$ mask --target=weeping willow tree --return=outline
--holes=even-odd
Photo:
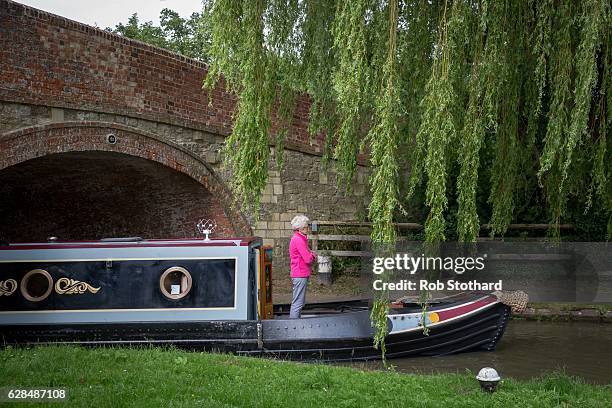
[[[609,0],[350,0],[212,0],[205,2],[210,15],[211,63],[204,85],[210,89],[220,82],[238,97],[233,130],[225,146],[225,159],[233,174],[233,187],[244,206],[257,212],[260,195],[266,183],[271,143],[276,142],[278,159],[282,160],[282,142],[288,131],[297,93],[310,95],[310,135],[326,135],[324,159],[333,159],[340,183],[350,190],[360,154],[369,156],[371,171],[371,202],[368,215],[373,223],[372,242],[387,245],[395,241],[393,222],[407,216],[403,205],[420,199],[425,212],[425,241],[435,244],[455,235],[461,242],[475,242],[482,222],[490,224],[492,235],[504,235],[512,222],[520,222],[525,207],[542,209],[551,226],[571,220],[568,207],[605,214],[608,240],[612,231],[612,143],[607,134],[612,116],[611,53],[611,8]],[[380,334],[384,335],[385,295],[373,309]],[[271,116],[280,124],[272,135]]]

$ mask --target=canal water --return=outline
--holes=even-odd
[[[530,379],[557,370],[563,370],[567,375],[577,376],[590,383],[601,384],[612,384],[612,324],[577,322],[544,322],[511,320],[508,325],[504,334],[495,351],[491,352],[473,352],[441,357],[420,357],[388,360],[389,364],[394,365],[397,371],[411,373],[465,373],[467,368],[475,375],[484,366],[494,367],[503,378]],[[382,368],[381,362],[355,364],[367,368]]]

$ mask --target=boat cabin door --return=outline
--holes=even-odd
[[[259,253],[259,267],[257,283],[258,281],[258,313],[259,319],[273,319],[272,281],[272,246],[261,246]]]

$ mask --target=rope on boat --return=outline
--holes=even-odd
[[[528,295],[523,291],[497,291],[493,293],[498,299],[501,303],[511,307],[512,313],[519,313],[525,310],[529,299]]]

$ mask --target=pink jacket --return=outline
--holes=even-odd
[[[295,231],[289,246],[291,271],[289,275],[293,278],[300,278],[309,277],[311,273],[311,267],[314,257],[313,253],[308,248],[307,236],[298,231]]]

